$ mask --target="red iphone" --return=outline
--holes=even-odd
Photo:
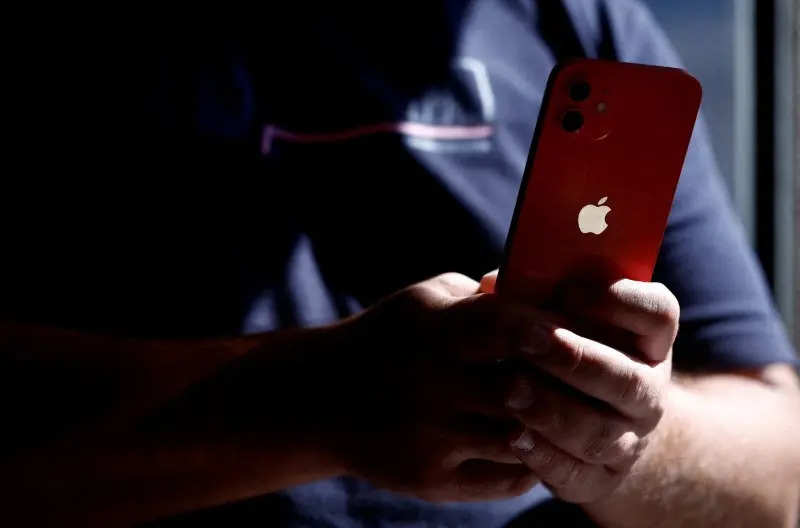
[[[650,281],[700,103],[702,90],[698,80],[679,69],[595,60],[575,60],[556,67],[550,75],[518,198],[496,287],[501,295],[521,295],[547,300],[556,285],[570,278],[611,281],[621,278]]]

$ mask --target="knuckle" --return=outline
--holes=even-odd
[[[663,388],[662,390],[654,391],[652,398],[649,402],[649,409],[651,412],[654,419],[658,422],[663,417],[665,410],[665,404],[663,394]]]
[[[656,394],[647,376],[639,370],[633,369],[625,376],[622,390],[620,394],[620,401],[624,404],[631,407],[645,411],[649,410],[656,405],[659,399]]]
[[[630,439],[627,445],[627,452],[630,454],[631,464],[640,458],[642,454],[647,447],[650,441],[650,437],[648,436],[639,437],[634,434],[632,434]]]
[[[429,302],[434,299],[440,299],[443,295],[441,289],[437,287],[436,283],[431,281],[427,281],[410,287],[410,288],[416,299],[425,302]]]
[[[640,447],[641,445],[640,438],[635,432],[627,431],[614,440],[609,449],[606,462],[610,464],[612,463],[619,468],[624,469],[630,468],[640,455]]]
[[[446,288],[459,283],[462,280],[462,276],[460,274],[453,272],[446,272],[435,276],[428,281],[435,284]]]
[[[667,299],[667,305],[665,309],[666,316],[668,320],[673,326],[677,328],[680,320],[680,316],[681,312],[680,305],[676,297],[671,293],[670,293]]]
[[[647,443],[644,439],[639,437],[636,433],[628,432],[615,441],[615,446],[616,456],[608,462],[613,462],[614,469],[618,472],[627,472],[640,457]]]
[[[678,301],[674,294],[663,284],[657,282],[652,285],[655,294],[651,303],[653,315],[663,324],[673,325],[677,325],[680,318],[680,306]]]
[[[462,281],[464,276],[456,272],[446,272],[440,274],[433,277],[432,280],[443,284],[448,284]]]
[[[434,308],[439,304],[435,301],[441,297],[441,293],[430,281],[414,284],[402,290],[401,294],[394,298],[402,302],[402,306],[409,310],[422,310]]]
[[[661,420],[665,412],[663,400],[658,397],[654,397],[647,402],[646,411],[646,417],[643,423],[642,432],[647,433],[653,430]]]
[[[436,276],[428,281],[435,285],[441,294],[453,297],[462,297],[477,292],[478,288],[478,284],[467,276],[456,272],[447,272]]]
[[[586,344],[583,340],[569,335],[566,339],[564,335],[556,336],[554,330],[548,332],[545,337],[546,343],[547,358],[566,368],[567,373],[572,373],[582,367],[586,353]]]
[[[549,447],[541,447],[539,452],[534,461],[534,465],[541,475],[542,475],[546,478],[551,477],[556,474],[558,468],[559,458],[555,450]]]
[[[605,458],[618,435],[619,426],[608,420],[602,420],[595,428],[595,429],[586,441],[583,453],[586,459],[591,460],[601,460]]]
[[[558,480],[552,484],[560,488],[571,488],[581,483],[586,465],[574,458],[570,457],[564,457],[562,464],[562,471]]]
[[[583,342],[577,342],[571,347],[569,347],[569,354],[568,358],[569,362],[569,372],[574,372],[578,370],[582,365],[586,350],[585,351],[586,346]]]

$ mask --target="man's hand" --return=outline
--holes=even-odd
[[[316,402],[300,413],[320,424],[321,443],[331,446],[346,473],[365,478],[382,487],[434,501],[474,501],[519,495],[534,485],[538,478],[516,456],[509,441],[520,428],[503,402],[513,379],[497,366],[496,359],[516,355],[519,341],[510,341],[497,331],[500,321],[518,325],[515,335],[522,335],[530,325],[529,315],[507,318],[509,308],[498,303],[495,295],[478,295],[478,283],[462,275],[451,273],[418,283],[388,297],[356,317],[332,327],[337,352],[324,357],[315,357],[306,365],[311,374]]]
[[[512,444],[517,454],[560,498],[574,502],[590,502],[610,494],[623,480],[645,449],[648,435],[661,419],[671,371],[671,347],[677,332],[679,309],[676,299],[663,285],[622,280],[604,288],[569,285],[559,301],[559,309],[567,318],[567,324],[541,314],[521,357],[534,369],[519,374],[506,405],[527,428]],[[491,273],[482,282],[482,291],[492,292],[496,275]]]
[[[49,435],[48,445],[17,450],[3,472],[21,516],[37,505],[36,513],[64,524],[105,526],[127,524],[258,495],[315,480],[349,474],[368,479],[377,485],[436,501],[488,500],[522,494],[537,482],[537,476],[518,459],[509,443],[520,426],[504,402],[513,380],[496,359],[518,357],[538,314],[522,306],[498,302],[497,296],[478,293],[478,283],[461,275],[447,274],[400,290],[358,315],[327,327],[288,330],[238,338],[193,341],[125,340],[33,327],[0,325],[4,357],[25,359],[15,363],[24,380],[36,380],[38,371],[54,372],[53,365],[67,365],[86,374],[76,378],[93,389],[85,401],[102,402],[104,413],[80,411],[100,418],[76,422],[63,439]],[[25,393],[57,398],[48,385],[32,385]]]

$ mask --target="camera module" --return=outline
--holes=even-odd
[[[574,110],[568,110],[564,115],[562,119],[562,125],[565,131],[572,133],[576,132],[582,127],[584,123],[584,118],[580,111]]]

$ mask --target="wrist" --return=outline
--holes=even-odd
[[[207,380],[193,386],[165,409],[149,424],[163,431],[201,431],[211,444],[240,445],[242,453],[258,468],[273,472],[277,456],[281,458],[280,467],[305,481],[344,474],[344,465],[333,446],[332,424],[337,421],[334,403],[338,380],[328,364],[339,355],[344,335],[337,324],[327,327],[308,329],[294,329],[246,336],[240,339],[242,353]]]
[[[691,402],[687,400],[689,396],[684,388],[670,380],[664,395],[664,413],[656,428],[648,435],[640,456],[621,485],[609,495],[597,501],[581,505],[588,515],[601,526],[640,526],[644,519],[655,522],[656,517],[666,513],[658,511],[662,501],[654,499],[650,492],[674,478],[670,473],[679,474],[681,470],[679,460],[673,460],[665,466],[664,461],[674,458],[668,454],[677,444],[678,450],[673,452],[685,452],[690,446],[682,441],[682,428],[683,413]]]
[[[353,390],[353,382],[347,379],[353,353],[356,330],[351,318],[325,327],[291,330],[265,336],[259,350],[254,352],[257,361],[268,361],[270,365],[254,370],[268,373],[268,380],[256,380],[257,385],[268,385],[268,399],[271,403],[268,416],[272,421],[268,426],[271,438],[277,439],[283,449],[290,450],[298,454],[300,463],[316,478],[329,478],[346,474],[348,465],[342,446],[352,443],[353,428],[346,424],[356,402],[342,395]],[[265,350],[273,351],[265,357]]]
[[[300,413],[307,417],[300,429],[301,442],[330,477],[353,475],[351,460],[353,451],[357,449],[360,442],[359,427],[363,425],[359,421],[364,398],[370,397],[361,378],[368,370],[361,354],[365,337],[364,333],[369,331],[369,326],[361,323],[363,318],[357,316],[338,321],[331,325],[311,330],[306,336],[307,340],[301,366],[301,386],[305,387],[305,393],[298,398]]]
[[[297,418],[293,420],[296,446],[307,454],[309,462],[326,478],[350,474],[347,453],[355,442],[353,426],[349,423],[358,402],[348,395],[353,393],[357,386],[351,378],[358,330],[354,317],[326,326],[302,331],[299,341],[295,346],[296,368],[292,376],[293,381],[284,394],[282,400],[293,402],[292,409]],[[356,393],[359,398],[365,395]]]
[[[250,336],[253,340],[251,350],[233,364],[227,373],[222,373],[219,381],[221,406],[216,414],[221,418],[223,435],[233,438],[246,458],[254,475],[273,475],[278,484],[272,491],[344,474],[343,464],[330,445],[330,436],[320,416],[328,412],[323,402],[329,389],[324,382],[324,369],[320,368],[321,358],[334,357],[340,336],[335,325],[330,327],[303,329],[293,329]]]

